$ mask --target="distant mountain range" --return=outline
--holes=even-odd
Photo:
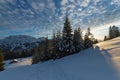
[[[45,38],[36,38],[26,35],[12,35],[14,36],[9,36],[5,38],[0,40],[0,49],[5,50],[16,51],[29,50],[38,46],[41,41],[45,40]]]

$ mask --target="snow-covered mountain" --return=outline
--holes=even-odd
[[[37,46],[40,41],[44,40],[44,38],[39,38],[39,39],[26,35],[15,35],[13,36],[9,36],[5,38],[0,40],[0,48],[4,49],[5,51],[7,49],[13,51],[18,51],[25,50],[28,49],[26,50],[33,48]]]
[[[120,37],[119,37],[108,41],[107,41],[99,43],[93,48],[90,48],[86,50],[80,52],[80,53],[68,56],[58,60],[53,61],[53,60],[48,61],[43,63],[39,63],[34,65],[29,65],[31,64],[31,60],[30,58],[26,58],[22,60],[19,60],[19,62],[14,64],[7,64],[10,61],[5,61],[5,68],[7,69],[2,72],[0,72],[0,80],[120,80]]]

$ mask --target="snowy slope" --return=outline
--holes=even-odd
[[[1,72],[0,73],[0,80],[120,80],[120,63],[119,65],[120,59],[120,37],[109,41],[103,42],[100,43],[95,46],[95,48],[90,48],[86,50],[82,51],[79,53],[74,55],[68,56],[58,60],[53,61],[53,60],[42,63],[37,64],[33,65],[28,65],[19,67],[11,68],[7,68],[5,71]]]
[[[19,62],[12,64],[10,64],[11,60],[8,60],[4,62],[5,64],[5,68],[6,70],[9,69],[23,66],[31,65],[32,64],[31,60],[32,62],[32,58],[30,57],[26,58],[20,58],[16,60]]]

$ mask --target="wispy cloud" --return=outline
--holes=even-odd
[[[5,28],[6,30],[2,32],[2,34],[6,34],[7,31],[10,32],[12,31],[13,33],[17,31],[25,34],[36,35],[38,38],[38,33],[39,35],[39,36],[43,36],[47,34],[52,34],[53,29],[57,30],[62,29],[65,17],[67,14],[70,18],[71,22],[73,28],[80,27],[83,29],[84,29],[87,27],[95,27],[106,24],[111,23],[114,21],[118,21],[120,18],[120,5],[119,0],[0,0],[0,21],[2,21],[2,24],[0,24],[0,29]],[[25,32],[26,30],[26,34]],[[29,32],[30,31],[32,32]]]
[[[120,6],[120,0],[112,0],[111,3],[111,5],[116,5]]]
[[[87,7],[89,5],[90,1],[91,0],[83,0],[81,4],[79,5],[82,7]]]

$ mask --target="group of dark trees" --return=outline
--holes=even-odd
[[[22,58],[32,56],[33,50],[32,48],[31,50],[27,50],[17,51],[3,50],[4,59],[7,60],[11,59]]]
[[[18,52],[14,52],[9,50],[3,51],[4,50],[0,50],[0,71],[3,71],[4,69],[4,65],[3,61],[6,60],[11,59],[22,58],[30,56],[32,56],[32,53],[35,51],[33,50],[27,50],[26,52],[26,50]]]
[[[104,37],[104,41],[115,38],[119,36],[120,36],[120,32],[119,28],[114,25],[111,27],[110,25],[109,30],[109,35]]]
[[[34,52],[33,57],[33,64],[38,62],[42,62],[47,60],[54,59],[54,60],[59,58],[63,58],[62,57],[76,53],[84,49],[85,49],[89,48],[93,46],[93,43],[97,43],[98,42],[97,39],[93,38],[93,36],[91,32],[90,33],[90,28],[88,28],[86,34],[84,36],[84,40],[83,37],[82,32],[80,28],[74,30],[74,33],[73,31],[68,17],[66,17],[66,18],[62,32],[59,31],[55,33],[55,32],[54,30],[52,39],[45,38],[47,39],[43,42],[42,43],[44,44],[40,44],[38,48],[34,50],[36,51]]]

